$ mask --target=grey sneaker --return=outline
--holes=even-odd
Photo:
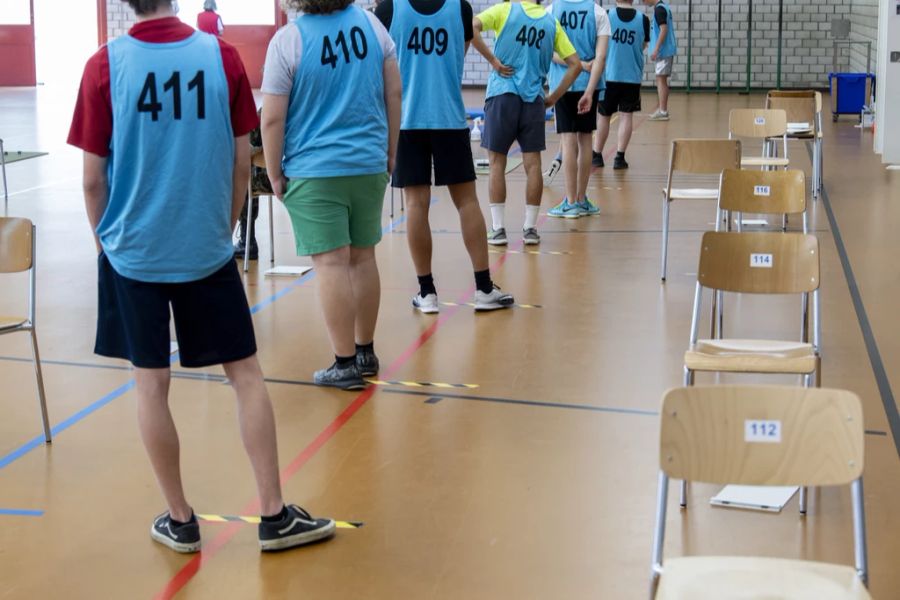
[[[539,244],[541,239],[536,229],[534,228],[523,229],[523,239],[525,245],[535,245]]]
[[[494,245],[507,245],[508,242],[506,234],[505,228],[501,228],[497,230],[492,230],[488,233],[487,240],[489,244]]]
[[[515,302],[514,298],[511,294],[505,293],[495,284],[493,289],[490,293],[486,293],[476,290],[475,295],[475,306],[474,308],[476,312],[489,311],[506,308],[513,306]]]
[[[195,515],[192,514],[190,521],[183,524],[175,524],[172,520],[170,514],[166,512],[155,518],[151,527],[150,534],[153,540],[179,553],[194,553],[199,551],[201,546],[199,525]]]
[[[668,112],[657,109],[657,110],[648,117],[648,120],[653,121],[668,121],[670,117]]]
[[[440,308],[439,306],[437,294],[427,294],[423,298],[419,292],[412,300],[412,305],[420,312],[424,314],[435,314],[440,312]]]
[[[260,547],[262,551],[272,551],[283,550],[312,543],[333,536],[336,530],[336,525],[333,520],[313,518],[308,512],[296,505],[288,505],[286,518],[276,522],[260,522],[258,529]]]
[[[360,390],[365,388],[367,384],[363,379],[356,364],[352,364],[346,367],[340,367],[335,363],[326,369],[319,370],[314,373],[314,382],[316,385],[334,387],[344,390]]]
[[[379,361],[374,351],[366,349],[367,350],[358,350],[356,354],[356,365],[361,377],[372,377],[378,374],[380,367]]]

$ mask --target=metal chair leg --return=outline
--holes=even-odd
[[[389,216],[392,221],[394,218],[394,187],[390,185],[390,212]]]
[[[52,439],[47,408],[45,390],[43,381],[41,364],[35,328],[34,330],[33,326],[30,330],[33,360],[41,412],[44,435],[46,443],[51,443]]]
[[[682,509],[686,509],[687,507],[688,482],[683,480],[680,483],[680,498],[679,503]],[[695,372],[685,367],[684,372],[684,385],[687,387],[694,385],[694,378]]]
[[[245,234],[245,242],[244,265],[243,269],[245,273],[249,271],[250,240],[255,239],[253,230],[254,228],[253,209],[254,203],[254,197],[251,191],[248,196],[247,207],[247,228]]]
[[[662,244],[661,271],[661,280],[666,282],[667,272],[667,253],[669,230],[669,224],[670,202],[664,194],[663,199],[663,214],[662,235],[663,233]]]
[[[801,515],[807,515],[807,502],[808,490],[806,486],[801,486],[799,493],[799,511]]]
[[[405,212],[405,201],[403,188],[400,188],[400,208],[401,212]]]
[[[270,263],[273,267],[275,265],[274,226],[274,207],[275,197],[270,195],[268,198],[269,218],[270,258]]]
[[[5,166],[6,166],[5,159],[5,153],[3,141],[4,140],[0,139],[0,169],[2,169],[2,175],[4,191],[4,216],[8,216],[8,190],[6,173]]]

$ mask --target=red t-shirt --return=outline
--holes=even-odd
[[[219,35],[219,16],[213,11],[204,11],[199,13],[197,19],[197,29],[204,32],[215,35]]]
[[[67,142],[81,149],[104,157],[109,155],[109,148],[112,136],[113,122],[111,100],[109,58],[107,49],[104,45],[89,59],[85,67]],[[237,51],[234,47],[219,39],[224,70],[229,88],[232,129],[236,138],[249,133],[259,125],[256,106],[244,66]],[[141,41],[151,43],[170,43],[185,39],[195,32],[193,28],[183,23],[176,16],[136,23],[129,31],[129,35]]]

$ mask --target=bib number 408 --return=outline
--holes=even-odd
[[[535,47],[539,49],[542,47],[542,43],[546,35],[546,31],[542,29],[539,32],[535,27],[523,26],[516,36],[515,40],[524,46]]]
[[[159,118],[159,113],[163,110],[164,106],[160,100],[157,85],[157,74],[151,71],[146,78],[137,103],[137,112],[142,113],[150,113],[152,122],[157,122]],[[173,116],[175,120],[182,120],[182,98],[181,75],[180,71],[175,71],[172,75],[163,85],[163,93],[171,92],[173,101]],[[187,83],[187,92],[196,90],[197,102],[197,119],[205,119],[205,72],[201,70]]]

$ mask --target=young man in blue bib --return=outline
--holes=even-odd
[[[618,0],[615,7],[608,12],[612,33],[607,57],[605,98],[599,104],[598,130],[595,141],[593,165],[603,167],[602,152],[609,135],[611,118],[616,112],[620,113],[618,132],[618,146],[613,169],[628,169],[625,155],[633,130],[633,113],[641,111],[641,87],[644,65],[644,51],[650,38],[650,23],[647,17],[633,8],[633,0]]]
[[[137,25],[102,48],[87,62],[68,142],[84,150],[84,192],[87,211],[99,253],[99,298],[96,354],[129,360],[133,364],[140,433],[169,510],[152,521],[150,538],[180,553],[200,551],[200,529],[192,508],[185,498],[179,462],[179,440],[168,404],[170,376],[170,310],[174,317],[181,365],[190,369],[221,364],[237,396],[241,435],[255,475],[262,517],[258,530],[261,550],[279,550],[320,540],[335,533],[334,521],[312,518],[304,509],[282,502],[273,411],[256,355],[254,329],[243,286],[232,255],[231,233],[243,205],[250,163],[248,134],[258,123],[252,93],[237,51],[214,36],[197,32],[177,19],[171,0],[126,0],[137,13]]]
[[[508,243],[505,225],[506,180],[505,175],[508,152],[516,140],[521,150],[527,178],[525,217],[522,239],[526,245],[540,244],[540,238],[536,227],[542,192],[541,153],[545,148],[545,110],[554,105],[575,81],[582,69],[578,55],[558,21],[537,3],[523,0],[496,4],[475,17],[473,44],[493,68],[488,81],[485,104],[485,126],[481,145],[489,151],[490,173],[489,191],[492,225],[487,242],[493,245],[504,245]],[[544,97],[543,83],[549,72],[554,52],[565,61],[567,68],[557,87]],[[496,40],[493,53],[480,35],[483,30],[495,31]],[[589,110],[589,105],[580,107]]]
[[[673,71],[674,59],[677,53],[677,45],[675,25],[672,11],[668,3],[662,0],[649,0],[649,4],[654,7],[654,15],[651,20],[650,53],[650,60],[654,62],[659,103],[659,108],[648,119],[654,121],[669,121],[668,103],[669,91],[669,80]]]
[[[490,275],[485,222],[478,201],[475,184],[476,177],[462,93],[462,80],[465,55],[473,35],[471,6],[467,0],[382,0],[375,9],[375,14],[389,31],[396,46],[403,90],[401,127],[393,186],[404,189],[406,197],[407,239],[420,288],[411,304],[423,314],[437,314],[440,308],[432,271],[432,239],[429,215],[433,168],[435,185],[446,185],[459,214],[462,236],[474,270],[476,312],[511,307],[515,299],[494,285]]]
[[[582,60],[582,72],[570,89],[555,106],[557,132],[561,138],[562,155],[560,159],[564,167],[566,195],[558,205],[548,211],[548,216],[562,218],[576,218],[598,214],[601,210],[587,198],[587,190],[592,164],[592,134],[596,128],[596,118],[599,95],[602,91],[601,79],[605,68],[610,29],[607,13],[592,0],[557,0],[547,9],[560,23]],[[566,70],[565,63],[555,55],[549,78],[550,88],[555,88]],[[589,103],[589,111],[579,111],[580,102]]]

